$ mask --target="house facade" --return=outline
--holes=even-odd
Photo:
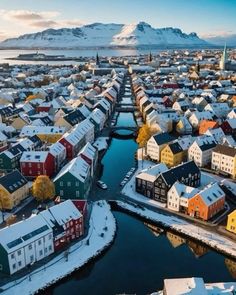
[[[236,234],[236,210],[235,210],[228,215],[227,225],[226,229],[231,232]]]

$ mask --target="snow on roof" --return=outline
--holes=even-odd
[[[232,127],[230,128],[236,129],[236,118],[231,118],[233,119],[227,119],[228,124]]]
[[[24,151],[20,159],[20,162],[45,162],[47,157],[49,153],[50,152],[44,151]]]
[[[67,173],[69,172],[70,173],[76,178],[82,182],[84,182],[90,170],[89,169],[90,167],[88,163],[83,159],[79,156],[70,161],[68,164],[63,167],[54,179],[54,182],[58,180],[59,179]]]
[[[54,156],[56,156],[62,153],[66,152],[66,148],[59,142],[57,142],[53,144],[49,147],[49,152]]]
[[[65,132],[65,127],[51,126],[24,126],[21,131],[20,136],[20,137],[29,136],[40,134],[64,134]]]
[[[172,188],[174,187],[178,193],[178,195],[182,198],[190,198],[197,194],[200,191],[197,188],[191,187],[181,183],[178,181],[177,181],[173,184]]]
[[[164,286],[166,294],[167,295],[206,295],[208,294],[203,280],[202,278],[198,278],[194,277],[193,278],[189,278],[169,279],[165,279],[164,282]]]
[[[153,182],[153,180],[154,182],[159,174],[164,172],[168,170],[167,166],[163,163],[160,163],[150,168],[142,170],[139,174],[137,174],[136,178],[138,178]]]
[[[88,142],[84,147],[80,150],[79,155],[82,154],[89,158],[89,159],[93,160],[95,157],[96,152],[96,148],[91,145],[92,144]]]
[[[211,183],[208,185],[202,190],[197,194],[200,195],[207,206],[209,206],[216,202],[220,199],[225,196],[225,194],[222,189],[221,189],[217,183]]]
[[[82,215],[78,209],[76,207],[71,200],[67,200],[67,201],[61,203],[57,205],[53,206],[48,209],[59,225],[63,226],[64,225],[69,221],[73,219],[74,220],[78,219],[83,216]]]
[[[0,243],[5,249],[9,253],[13,252],[27,245],[33,241],[38,239],[48,233],[52,232],[52,230],[47,224],[45,220],[39,215],[35,215],[31,217],[22,221],[11,225],[0,230]]]

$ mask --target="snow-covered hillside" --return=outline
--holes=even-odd
[[[0,47],[9,48],[68,48],[91,47],[104,47],[127,46],[135,47],[140,46],[196,46],[207,45],[206,41],[199,38],[195,33],[185,34],[180,29],[172,28],[155,29],[148,24],[141,21],[140,23],[127,25],[117,24],[108,24],[96,23],[75,28],[51,29],[36,33],[23,35],[17,38],[8,39],[0,43]]]

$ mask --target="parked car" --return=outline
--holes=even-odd
[[[105,189],[104,190],[108,188],[107,186],[103,181],[99,180],[97,182],[97,186],[101,188],[101,189]]]

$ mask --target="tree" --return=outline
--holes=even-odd
[[[151,136],[157,132],[157,130],[156,129],[151,127],[146,124],[145,124],[139,129],[138,134],[138,136],[136,140],[136,141],[139,145],[139,147],[144,147],[149,139],[150,139]]]
[[[11,201],[6,192],[4,189],[0,188],[0,209],[2,212],[2,219],[4,222],[4,215],[3,211],[6,209],[11,209]]]
[[[37,177],[33,184],[33,196],[37,199],[35,200],[40,201],[42,202],[46,200],[52,199],[55,195],[55,188],[54,184],[47,175],[41,175]]]

